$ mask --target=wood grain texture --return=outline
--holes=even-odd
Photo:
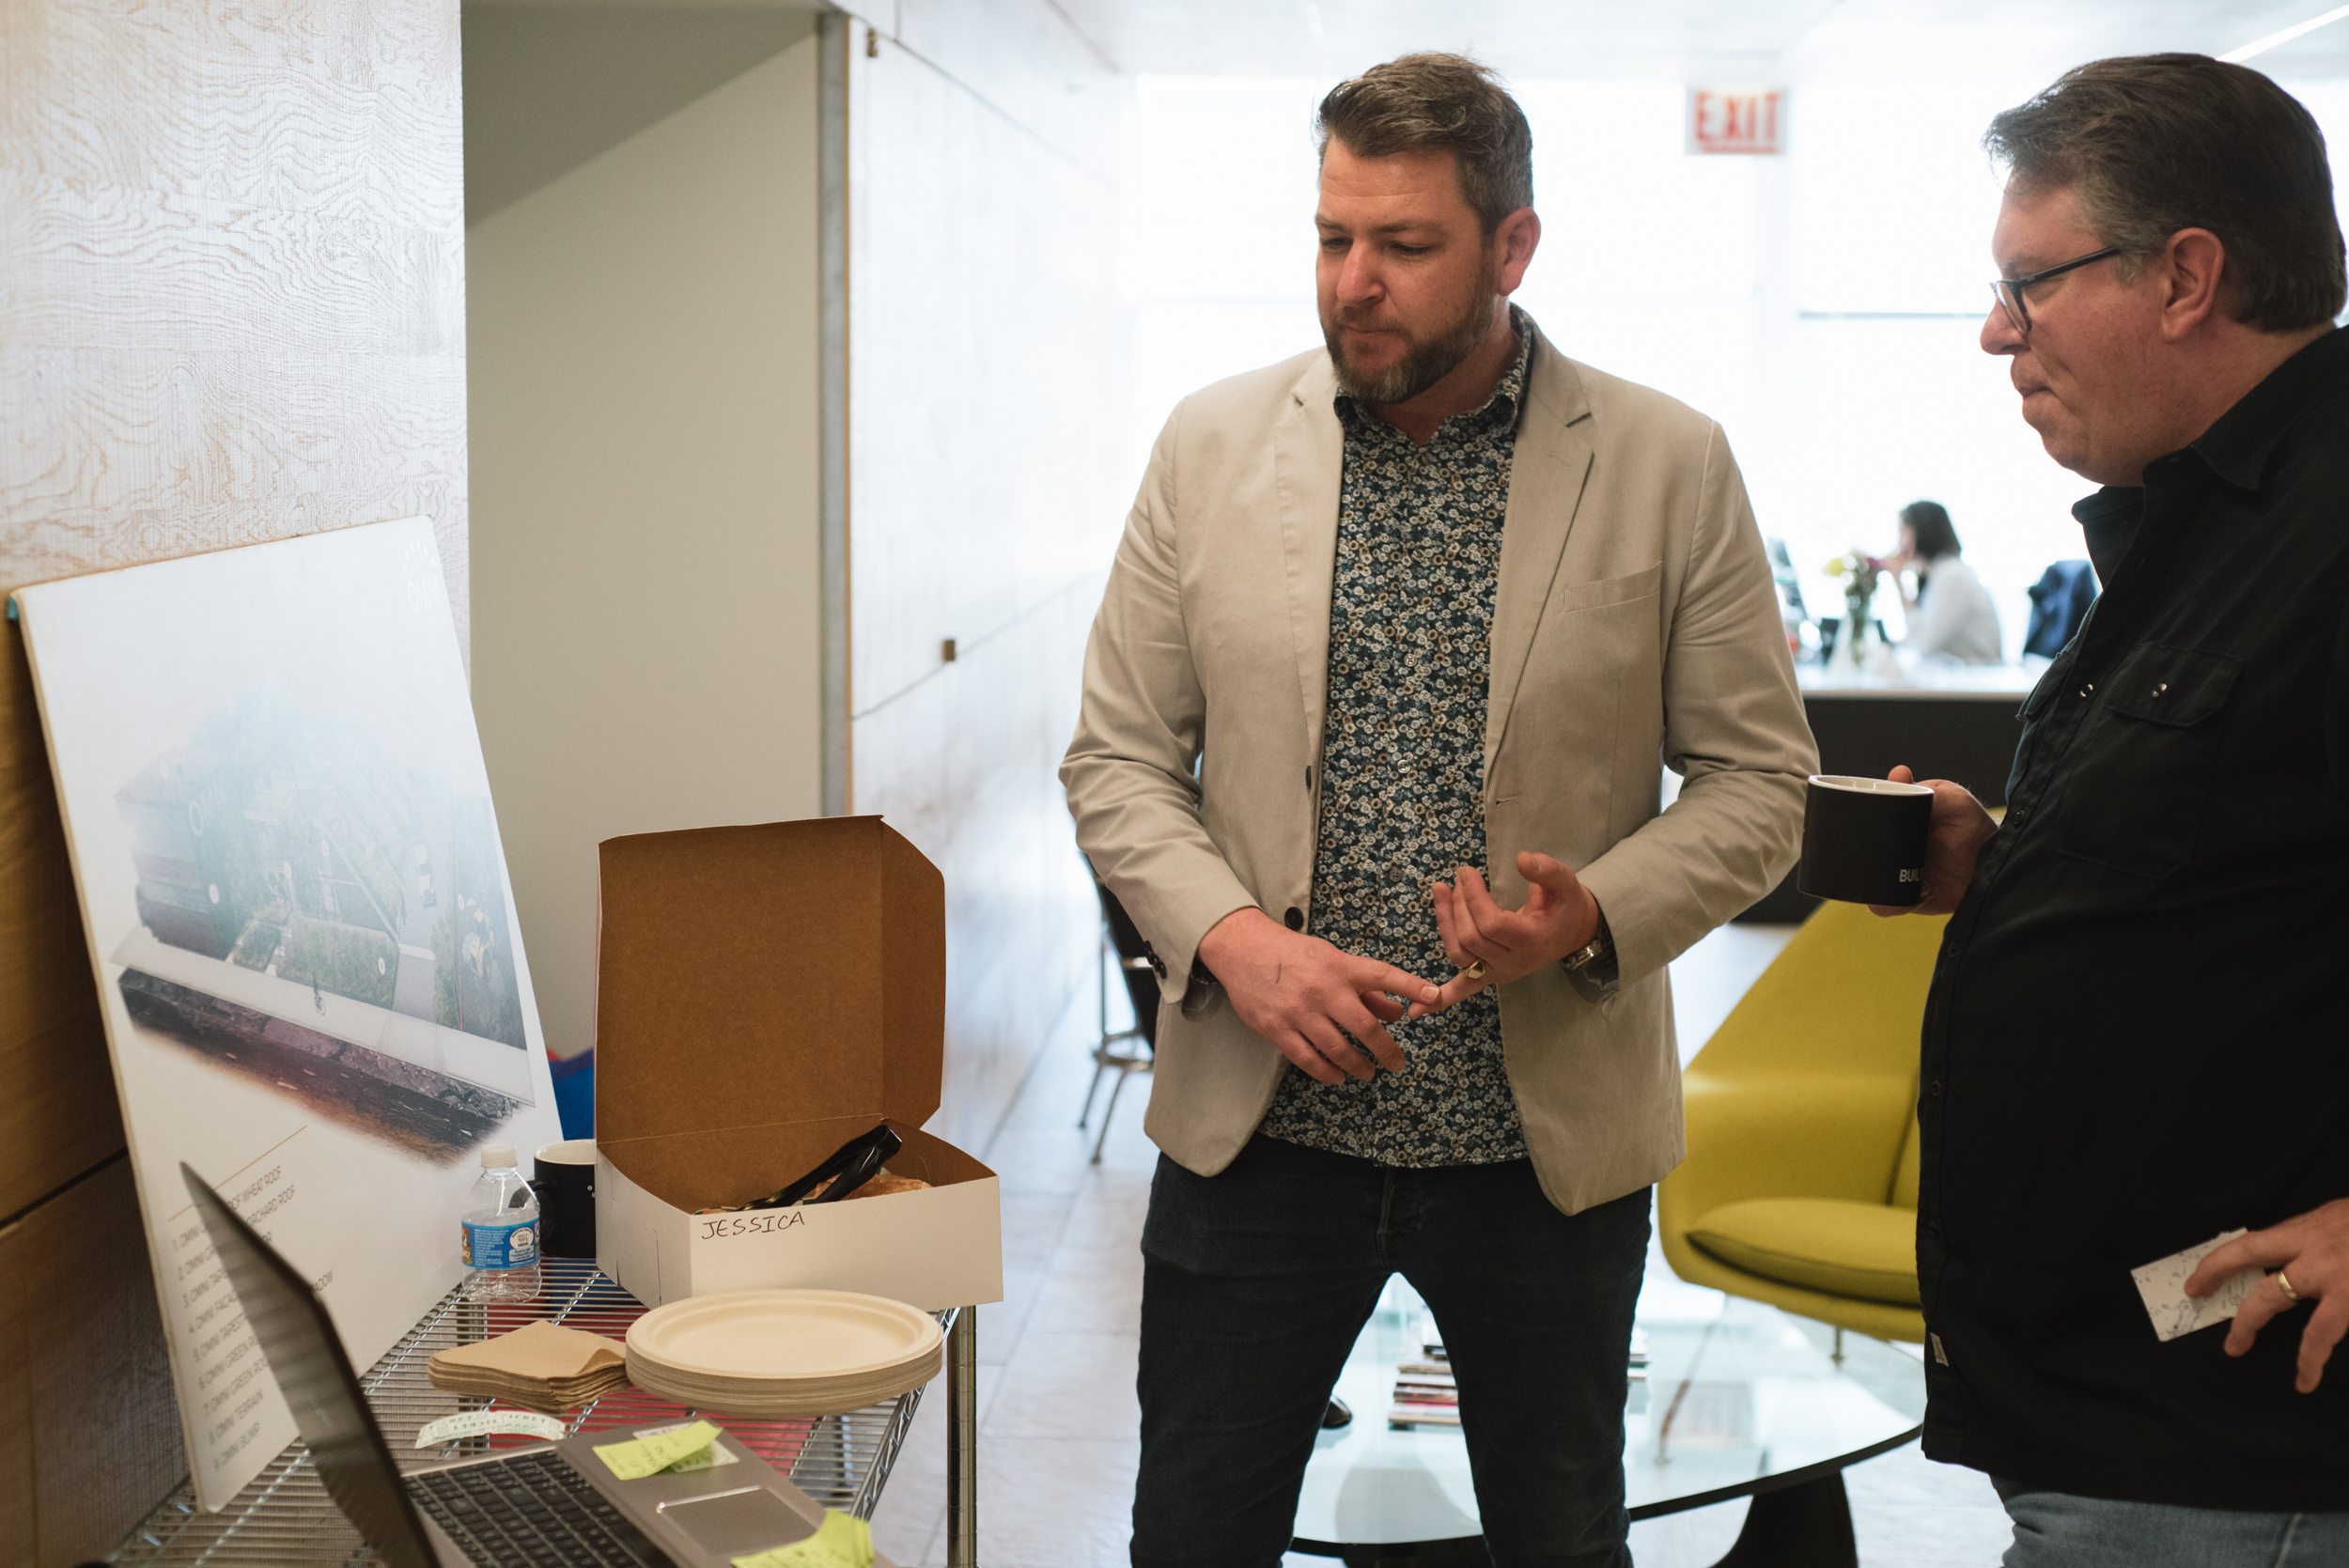
[[[14,1405],[32,1441],[16,1467],[28,1485],[13,1498],[7,1494],[7,1444],[0,1438],[0,1522],[13,1512],[31,1528],[0,1534],[8,1561],[59,1568],[99,1558],[119,1545],[128,1525],[142,1517],[168,1494],[185,1472],[161,1321],[129,1161],[116,1159],[0,1233],[0,1414]],[[16,1542],[29,1545],[29,1556],[17,1556]]]
[[[10,1004],[0,1016],[0,1217],[23,1211],[76,1173],[93,1168],[123,1147],[124,1137],[89,965],[23,644],[10,627],[0,649],[0,993]],[[23,831],[46,824],[46,832]]]
[[[849,551],[853,810],[882,813],[944,871],[948,903],[948,1030],[941,1133],[968,1149],[983,1149],[1059,1015],[1073,998],[1091,1007],[1089,970],[1098,919],[1054,772],[1074,724],[1082,644],[1131,490],[1122,466],[1128,373],[1123,312],[1116,295],[1117,206],[1112,183],[1063,147],[1114,147],[1117,83],[1032,0],[974,0],[908,18],[929,54],[883,42],[878,56],[849,51]],[[956,661],[941,661],[944,639],[956,639]]]
[[[32,1372],[16,1270],[0,1274],[0,1544],[31,1543],[37,1531],[32,1433]],[[0,1224],[0,1266],[5,1266],[15,1254],[19,1226]]]
[[[422,512],[435,518],[461,635],[468,621],[460,54],[454,0],[12,0],[0,7],[0,592],[28,582]],[[85,943],[21,641],[11,626],[0,632],[0,1220],[11,1217],[0,1326],[0,1543],[27,1539],[16,1523],[37,1517],[42,1562],[101,1556],[179,1473],[177,1421],[127,1170],[90,1177],[123,1143]],[[52,1316],[8,1317],[29,1301]]]
[[[115,185],[249,208],[462,234],[460,42],[456,5],[448,0],[12,0],[0,13],[0,165],[77,186]]]

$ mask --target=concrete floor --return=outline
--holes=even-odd
[[[980,1310],[979,1561],[987,1568],[1112,1568],[1128,1563],[1128,1510],[1138,1451],[1134,1375],[1142,1275],[1138,1241],[1156,1153],[1141,1131],[1148,1078],[1128,1084],[1098,1166],[1088,1164],[1093,1136],[1074,1126],[1086,1086],[1096,1000],[1088,993],[1065,1017],[984,1156],[1002,1177],[1006,1299]],[[1977,1473],[1926,1462],[1912,1445],[1850,1468],[1845,1475],[1863,1568],[1983,1568],[1998,1561],[2010,1534],[1988,1482]],[[877,1545],[902,1565],[944,1564],[944,1390],[933,1387],[873,1522]],[[1674,1001],[1684,1060],[1694,1054],[1790,935],[1792,927],[1730,926],[1714,933],[1673,966]],[[1631,1544],[1641,1568],[1709,1568],[1731,1547],[1746,1509],[1735,1501],[1634,1525]],[[1657,1252],[1651,1257],[1649,1290],[1692,1291],[1671,1275]],[[1329,1568],[1331,1560],[1291,1556],[1290,1568]]]

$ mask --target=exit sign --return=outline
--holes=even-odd
[[[1781,152],[1786,116],[1786,95],[1781,89],[1763,87],[1690,88],[1688,92],[1687,152],[1702,154],[1775,155]]]

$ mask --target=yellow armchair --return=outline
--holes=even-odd
[[[1921,1019],[1945,918],[1879,919],[1859,906],[1829,902],[1802,926],[1683,1074],[1689,1156],[1658,1188],[1658,1226],[1667,1259],[1680,1278],[1880,1338],[1923,1341],[1913,1255],[1918,1164],[1915,1114]]]

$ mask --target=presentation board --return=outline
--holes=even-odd
[[[458,1218],[486,1141],[529,1151],[561,1138],[552,1082],[438,551],[428,519],[413,518],[54,582],[15,592],[39,696],[156,1279],[195,1491],[205,1509],[221,1508],[297,1435],[179,1177],[184,1159],[316,1284],[356,1367],[369,1367],[462,1277]]]

